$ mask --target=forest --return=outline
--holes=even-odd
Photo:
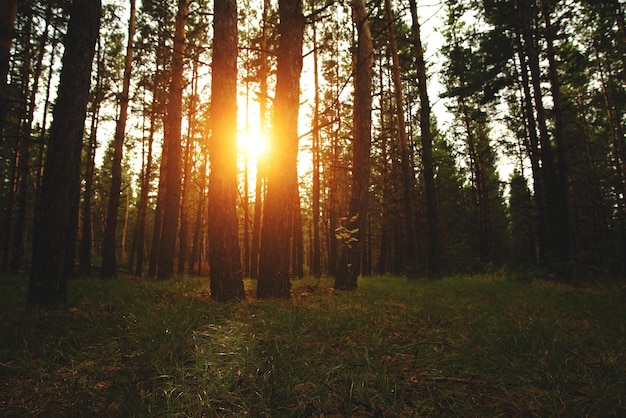
[[[626,257],[626,30],[623,0],[243,0],[0,0],[0,416],[204,417],[626,416],[626,287],[623,280]]]
[[[290,297],[291,280],[308,276],[334,278],[335,289],[355,289],[360,275],[399,275],[410,279],[504,271],[522,276],[532,274],[563,282],[616,280],[623,276],[626,245],[626,144],[625,139],[626,37],[623,4],[618,1],[564,0],[446,0],[435,5],[393,1],[233,1],[86,0],[2,1],[0,68],[1,271],[29,274],[28,304],[43,306],[65,302],[69,276],[114,277],[122,273],[150,279],[188,275],[209,276],[214,300],[242,299],[244,277],[257,280],[256,297]],[[424,34],[422,24],[436,20],[432,33]]]

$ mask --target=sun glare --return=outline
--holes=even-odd
[[[244,130],[244,131],[240,137],[239,147],[241,152],[246,154],[249,159],[255,160],[261,156],[266,150],[266,142],[264,137],[258,130],[251,126]]]

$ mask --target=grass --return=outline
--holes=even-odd
[[[294,282],[294,296],[288,301],[252,299],[238,304],[217,304],[211,301],[206,278],[187,278],[162,282],[143,281],[127,278],[109,281],[81,279],[70,282],[69,307],[49,311],[25,310],[26,278],[0,278],[0,416],[270,416],[363,417],[458,416],[626,416],[626,290],[616,285],[575,287],[545,282],[520,282],[493,275],[409,282],[395,277],[362,278],[357,292],[333,292],[327,279],[317,283],[311,279]]]

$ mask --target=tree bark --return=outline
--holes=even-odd
[[[197,108],[198,61],[197,55],[193,61],[192,89],[191,96],[189,100],[187,140],[185,148],[183,173],[183,181],[181,193],[180,226],[178,260],[178,274],[185,274],[185,269],[189,255],[189,241],[190,218],[188,209],[190,189],[192,185],[192,169],[194,162],[193,153],[193,149],[195,142],[195,131],[197,124],[196,116]]]
[[[361,272],[365,223],[367,218],[368,195],[370,170],[371,125],[372,88],[373,47],[366,6],[364,0],[351,0],[352,18],[357,30],[356,62],[354,72],[354,91],[353,129],[352,192],[350,206],[350,217],[346,223],[347,235],[342,236],[343,244],[334,287],[341,290],[353,290],[357,288],[357,279]]]
[[[420,27],[415,0],[409,0],[412,18],[412,36],[414,56],[417,73],[420,102],[420,122],[422,153],[423,176],[425,185],[424,194],[426,202],[427,231],[428,243],[427,261],[428,275],[433,278],[440,274],[439,244],[437,202],[434,171],[435,167],[433,155],[433,136],[430,121],[430,115],[431,111],[427,88],[426,69],[420,31]]]
[[[182,151],[181,134],[183,79],[186,27],[189,10],[189,0],[178,0],[178,11],[175,22],[174,44],[167,121],[168,128],[166,132],[165,141],[167,141],[167,158],[166,183],[164,199],[164,206],[157,270],[157,279],[169,279],[174,274],[174,262],[180,205],[181,186],[181,155]]]
[[[83,138],[83,134],[91,77],[91,67],[99,29],[101,0],[75,0],[71,7],[69,24],[65,40],[65,49],[56,105],[54,111],[41,194],[41,202],[36,215],[33,243],[33,259],[27,301],[29,305],[48,306],[61,302],[65,304],[67,296],[67,242],[71,238],[74,211],[73,206],[77,200],[80,178],[80,161]]]
[[[92,248],[93,232],[92,217],[93,183],[95,171],[95,156],[97,148],[97,134],[99,123],[99,114],[103,97],[102,78],[102,70],[103,62],[101,54],[101,44],[100,39],[98,37],[96,53],[96,62],[95,87],[93,93],[93,100],[91,106],[91,120],[89,138],[87,146],[87,160],[85,164],[84,184],[81,221],[82,223],[79,253],[79,273],[86,276],[92,275]]]
[[[417,251],[415,223],[414,197],[415,181],[411,159],[411,153],[408,142],[402,94],[402,85],[400,73],[400,66],[393,13],[392,13],[390,0],[385,0],[385,18],[387,22],[387,28],[390,54],[392,59],[392,76],[394,87],[394,93],[397,124],[397,131],[401,154],[402,183],[403,201],[405,235],[406,241],[406,273],[409,278],[416,278],[417,270],[416,262],[417,258]]]
[[[117,268],[116,252],[117,242],[117,232],[122,176],[122,166],[123,148],[130,97],[129,96],[132,67],[134,37],[136,22],[136,0],[130,0],[130,12],[127,43],[125,60],[122,92],[120,98],[120,110],[113,143],[113,158],[111,172],[111,181],[105,230],[103,241],[103,257],[100,278],[106,278],[115,277]]]
[[[255,187],[255,198],[250,263],[250,276],[258,279],[261,235],[263,203],[264,199],[263,184],[266,178],[266,168],[267,162],[265,156],[257,156],[257,165]],[[268,87],[267,83],[268,73],[268,54],[267,47],[268,36],[267,23],[270,4],[269,0],[264,0],[263,7],[262,32],[260,42],[259,88],[259,127],[260,133],[268,142],[266,125],[267,117],[267,109]]]
[[[280,37],[278,53],[276,90],[274,112],[273,135],[270,145],[270,165],[268,175],[267,195],[264,204],[264,220],[262,229],[257,297],[261,298],[272,297],[289,298],[291,285],[289,275],[289,253],[294,207],[293,191],[297,189],[298,122],[300,88],[300,76],[302,68],[302,50],[305,19],[302,10],[302,0],[279,0],[279,31]]]
[[[241,264],[238,234],[238,224],[236,208],[237,184],[237,9],[236,0],[216,0],[214,4],[215,9],[214,28],[214,47],[213,52],[211,110],[212,133],[209,144],[209,155],[211,164],[209,178],[208,215],[209,254],[211,297],[215,300],[224,301],[244,298],[243,275]]]
[[[312,137],[312,160],[313,164],[312,193],[312,226],[313,238],[312,243],[311,274],[315,277],[322,276],[321,263],[320,219],[320,151],[319,90],[319,77],[318,50],[316,26],[316,21],[313,24],[313,32],[314,90],[314,107]]]

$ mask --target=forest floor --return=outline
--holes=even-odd
[[[541,281],[523,282],[492,275],[412,282],[396,277],[361,278],[357,292],[334,292],[331,280],[295,280],[292,300],[257,300],[251,297],[241,303],[217,304],[210,299],[207,278],[191,278],[154,282],[124,277],[116,280],[78,279],[69,282],[69,305],[52,310],[29,310],[24,307],[27,277],[0,277],[0,416],[48,417],[53,416],[177,416],[206,417],[251,416],[374,417],[453,416],[626,416],[626,288],[619,285],[588,285],[578,287]],[[245,281],[250,295],[255,283]]]

